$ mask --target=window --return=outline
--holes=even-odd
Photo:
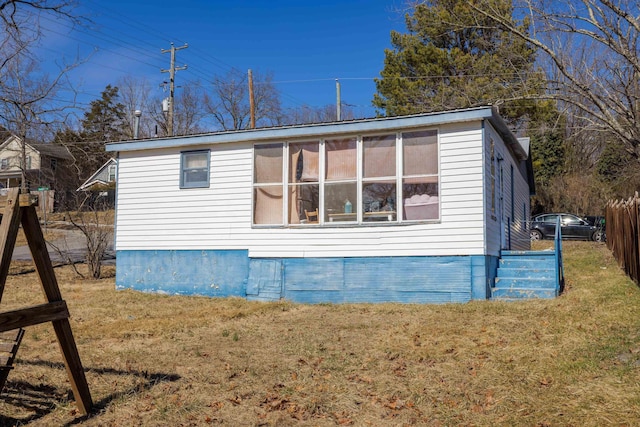
[[[374,135],[336,137],[323,140],[261,144],[254,145],[253,210],[253,224],[258,225],[295,226],[349,225],[437,220],[439,216],[439,179],[438,134],[436,129],[412,132]]]
[[[318,218],[315,214],[319,207],[319,141],[312,142],[295,143],[289,144],[289,174],[288,200],[289,204],[288,215],[288,220],[289,224],[303,224],[312,222],[317,223]],[[314,217],[310,218],[313,212]]]
[[[26,157],[26,169],[30,170],[32,167],[31,157],[32,156],[28,155]]]
[[[57,167],[57,159],[53,158],[51,158],[50,161],[50,165],[51,171],[55,171]]]
[[[209,187],[210,151],[208,150],[204,150],[200,151],[181,152],[181,164],[180,187],[183,188],[200,188]]]
[[[277,225],[283,224],[283,153],[284,144],[268,144],[254,147],[254,224]]]
[[[324,203],[325,221],[334,222],[357,221],[357,202],[358,198],[357,183],[357,147],[355,138],[329,140],[325,142],[325,170]]]
[[[439,215],[438,161],[438,154],[437,131],[430,130],[418,132],[406,133],[402,135],[403,155],[402,189],[404,201],[404,219],[413,220],[437,219]]]
[[[116,178],[116,166],[114,165],[110,165],[108,169],[108,182],[115,182]]]
[[[368,222],[391,220],[395,219],[397,202],[396,197],[396,134],[390,135],[363,137],[363,168],[362,201],[363,221]]]
[[[0,160],[0,170],[4,170],[8,169],[9,161],[9,159],[5,158],[1,159]]]

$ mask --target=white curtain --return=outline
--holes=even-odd
[[[254,195],[254,224],[283,224],[283,209],[282,205],[283,195],[282,181],[283,165],[283,144],[268,144],[270,145],[256,146],[254,149],[254,182],[258,184],[262,183],[281,184],[279,185],[267,185],[255,188]]]
[[[357,171],[357,155],[356,142],[355,138],[338,140],[330,140],[325,142],[326,160],[326,180],[330,181],[335,180],[355,180]]]
[[[364,160],[363,158],[364,165],[363,178],[387,177],[396,177],[396,160],[395,135],[385,135],[387,136],[363,137]]]
[[[438,175],[438,154],[437,131],[422,131],[424,132],[403,133],[403,175]]]

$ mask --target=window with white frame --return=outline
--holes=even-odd
[[[403,162],[402,181],[403,207],[404,219],[411,220],[419,220],[439,218],[439,173],[437,130],[428,130],[402,134],[402,156]]]
[[[353,222],[357,220],[358,183],[357,178],[357,138],[330,139],[324,142],[325,161],[324,174],[324,220],[328,222]]]
[[[1,170],[5,170],[8,169],[9,165],[9,159],[5,158],[1,159],[0,160],[0,168]]]
[[[209,187],[210,165],[210,150],[199,150],[197,151],[187,151],[181,153],[180,178],[180,188],[204,188]]]
[[[283,163],[284,155],[283,151],[285,144],[267,144],[254,146],[254,224],[280,225],[284,223],[284,218],[283,211],[284,207],[283,174],[284,168]]]
[[[319,141],[312,141],[310,142],[290,143],[288,147],[288,204],[287,215],[289,224],[315,224],[319,222],[318,214],[319,212],[319,197],[320,193],[319,184]]]
[[[254,144],[253,211],[253,224],[258,225],[287,226],[310,225],[352,225],[382,223],[386,224],[439,219],[439,179],[438,134],[436,129],[410,132],[376,135],[334,137],[322,140],[263,144]]]
[[[116,165],[110,165],[108,169],[108,182],[115,182],[116,178]]]
[[[363,155],[362,186],[361,208],[364,222],[371,222],[396,219],[397,195],[396,134],[377,136],[366,136],[362,138]]]

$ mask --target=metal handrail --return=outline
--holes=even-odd
[[[556,282],[556,287],[559,291],[559,293],[562,293],[564,289],[564,274],[562,258],[562,241],[561,224],[560,217],[558,217],[556,222],[556,226],[554,239],[555,253],[555,261],[557,269]]]

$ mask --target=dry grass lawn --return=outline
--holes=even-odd
[[[171,426],[229,425],[254,426],[305,426],[492,425],[564,426],[640,425],[640,289],[624,276],[604,245],[588,242],[565,243],[566,292],[558,299],[512,303],[483,301],[460,305],[298,305],[290,303],[253,303],[242,300],[153,295],[127,291],[115,291],[113,277],[98,281],[78,280],[67,266],[55,270],[72,315],[72,326],[97,410],[87,418],[77,413],[53,330],[48,324],[27,328],[15,368],[0,399],[0,420],[4,425]],[[43,301],[36,274],[10,275],[3,300],[3,311]],[[14,265],[12,272],[19,272],[22,266]]]

